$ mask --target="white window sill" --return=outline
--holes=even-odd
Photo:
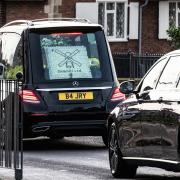
[[[127,0],[114,0],[111,2],[127,2]],[[109,2],[111,0],[96,0],[96,2]]]
[[[111,39],[113,38],[108,38],[107,36],[108,42],[128,42],[128,39],[126,38],[122,39],[118,39],[117,37],[117,39],[115,38]]]

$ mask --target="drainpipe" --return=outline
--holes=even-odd
[[[150,0],[145,0],[145,3],[140,6],[139,13],[139,31],[138,35],[139,43],[139,57],[141,55],[142,51],[142,11],[145,6],[147,6],[147,5],[149,1]]]

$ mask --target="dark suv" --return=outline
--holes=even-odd
[[[5,65],[5,70],[4,79],[14,79],[17,72],[23,72],[23,90],[21,94],[23,103],[24,117],[24,137],[28,137],[47,136],[51,138],[61,138],[65,136],[97,135],[103,137],[105,144],[107,140],[106,135],[106,119],[110,111],[124,98],[124,94],[119,92],[118,83],[112,58],[109,47],[104,34],[103,29],[100,25],[92,24],[85,20],[79,19],[42,19],[44,20],[22,21],[14,21],[5,25],[4,27],[0,28],[0,40],[1,44],[0,51],[0,62]]]

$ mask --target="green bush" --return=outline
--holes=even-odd
[[[22,65],[17,65],[13,67],[8,67],[5,73],[5,78],[8,79],[16,79],[16,76],[17,72],[23,72],[23,70]]]
[[[180,27],[176,27],[172,26],[174,27],[170,27],[167,31],[168,34],[170,39],[170,43],[173,49],[180,49]]]

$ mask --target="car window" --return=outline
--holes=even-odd
[[[172,58],[171,56],[165,68],[164,69],[162,74],[158,82],[156,89],[161,90],[159,89],[172,88],[177,86],[175,85],[177,85],[180,74],[180,68],[179,70],[180,64],[180,56],[173,56]]]
[[[22,63],[23,62],[22,59],[23,58],[22,51],[22,43],[21,36],[15,33],[3,33],[2,35],[1,33],[0,44],[0,78],[10,79],[16,79],[16,73],[19,71],[23,72]]]
[[[31,30],[29,35],[30,43],[30,50],[32,66],[33,76],[33,82],[54,82],[61,81],[65,82],[70,81],[75,79],[81,81],[86,82],[90,80],[95,82],[98,81],[112,81],[112,72],[108,50],[103,31],[94,28],[90,29],[85,28],[80,31],[76,26],[71,30],[67,29],[59,30],[54,29],[44,30]]]
[[[162,71],[163,68],[167,61],[167,57],[166,59],[163,59],[160,61],[154,66],[152,68],[145,77],[142,84],[140,92],[146,91],[150,90],[154,88],[158,80],[159,76]]]
[[[41,49],[43,60],[43,66],[45,70],[45,80],[61,79],[84,78],[97,78],[97,79],[102,77],[101,69],[101,65],[97,48],[97,44],[94,33],[89,33],[85,34],[81,33],[51,33],[53,34],[40,35],[40,39]]]

